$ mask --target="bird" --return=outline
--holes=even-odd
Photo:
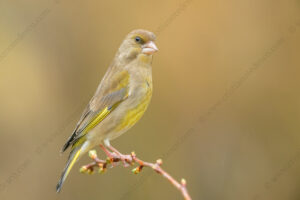
[[[154,33],[143,29],[139,29],[129,32],[121,44],[112,62],[108,68],[93,96],[84,110],[73,132],[64,145],[61,151],[63,153],[69,148],[71,149],[67,163],[63,171],[60,179],[56,187],[57,194],[60,192],[63,184],[75,163],[87,152],[98,145],[107,153],[108,149],[114,152],[118,153],[116,149],[110,145],[110,141],[118,137],[127,131],[140,120],[149,105],[152,95],[153,90],[152,79],[152,66],[153,54],[159,50],[155,43],[156,37]]]

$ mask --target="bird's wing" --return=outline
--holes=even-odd
[[[130,77],[128,71],[124,70],[125,71],[115,72],[113,75],[109,74],[105,76],[98,88],[95,94],[84,111],[73,133],[69,138],[63,147],[62,152],[66,150],[70,145],[77,146],[79,143],[80,139],[84,137],[87,133],[102,121],[117,107],[118,107],[120,103],[126,99],[128,95],[128,91],[129,79]]]

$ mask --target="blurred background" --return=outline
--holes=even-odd
[[[153,65],[154,93],[150,107],[140,122],[128,132],[111,143],[123,153],[136,152],[138,156],[147,161],[163,158],[163,167],[178,180],[184,177],[187,181],[187,187],[194,200],[208,199],[213,200],[257,200],[262,199],[283,200],[298,200],[300,196],[299,188],[300,184],[300,86],[299,70],[300,60],[300,1],[290,0],[199,1],[193,0],[141,1],[133,0],[121,1],[17,0],[0,0],[0,158],[0,199],[11,200],[23,198],[30,199],[115,199],[119,200],[140,199],[182,199],[181,194],[162,177],[147,168],[140,175],[133,175],[129,169],[118,167],[109,170],[104,174],[85,175],[79,173],[79,167],[91,161],[87,156],[79,161],[72,170],[60,194],[56,194],[55,186],[65,165],[68,153],[60,155],[59,151],[71,133],[84,108],[90,99],[126,34],[137,27],[154,31],[157,35],[156,44],[160,50],[154,57]],[[97,148],[100,157],[104,157],[103,153]]]

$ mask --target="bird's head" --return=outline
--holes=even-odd
[[[121,45],[119,49],[119,52],[123,58],[131,60],[136,58],[140,56],[152,57],[153,54],[158,51],[158,49],[155,44],[154,42],[156,37],[152,32],[145,30],[139,29],[131,32],[127,35],[125,39]]]

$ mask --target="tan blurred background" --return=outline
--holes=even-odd
[[[31,199],[115,199],[119,200],[138,199],[182,199],[181,194],[165,180],[147,168],[140,175],[133,175],[128,168],[117,167],[102,175],[84,175],[77,172],[80,166],[89,162],[87,156],[74,167],[59,196],[55,191],[55,186],[67,159],[67,153],[60,157],[59,151],[74,127],[83,109],[88,102],[111,61],[120,43],[128,32],[138,27],[157,32],[157,45],[160,50],[155,56],[153,64],[154,94],[151,105],[142,120],[126,134],[111,143],[124,153],[134,150],[143,160],[152,161],[162,157],[164,161],[164,168],[178,180],[183,177],[187,180],[188,189],[194,200],[258,200],[262,199],[283,200],[299,200],[300,172],[300,82],[299,75],[300,55],[300,1],[295,0],[191,1],[176,0],[158,1],[95,1],[7,0],[0,0],[0,154],[1,158],[0,173],[0,200]]]

